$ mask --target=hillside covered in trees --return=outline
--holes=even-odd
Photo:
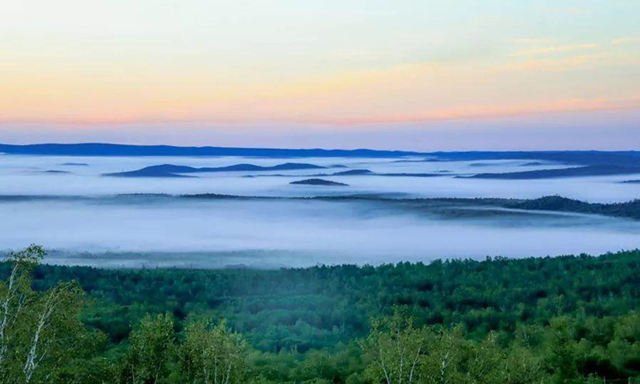
[[[470,383],[635,383],[640,373],[640,252],[632,251],[593,257],[584,255],[548,258],[437,261],[427,265],[406,263],[377,266],[321,266],[304,269],[259,270],[241,269],[217,270],[117,270],[40,265],[44,250],[35,246],[11,255],[1,268],[0,299],[0,381],[6,383]]]

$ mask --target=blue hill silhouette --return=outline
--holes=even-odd
[[[273,166],[260,166],[252,164],[238,164],[221,167],[201,167],[201,168],[186,166],[166,164],[151,166],[136,170],[123,172],[110,173],[104,174],[104,176],[125,177],[190,177],[184,174],[220,172],[252,171],[253,172],[267,171],[271,171],[315,169],[323,169],[324,167],[312,164],[302,163],[284,163]]]
[[[290,182],[290,184],[295,185],[304,185],[325,186],[348,186],[348,184],[322,179],[316,178],[310,178],[312,179],[307,179]]]
[[[542,179],[549,178],[572,177],[598,176],[613,175],[619,175],[636,174],[640,173],[640,166],[607,165],[603,164],[601,165],[594,165],[579,167],[556,169],[551,169],[519,172],[497,173],[481,173],[470,177],[472,178],[499,179]]]

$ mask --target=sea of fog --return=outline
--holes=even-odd
[[[67,157],[0,155],[0,251],[18,249],[32,243],[41,244],[52,251],[48,261],[52,263],[106,266],[175,266],[218,267],[242,265],[260,267],[299,266],[342,263],[373,264],[402,261],[428,261],[440,258],[483,258],[487,256],[523,257],[583,253],[595,254],[640,247],[640,221],[590,215],[541,212],[511,212],[452,217],[375,200],[308,199],[303,197],[357,195],[377,195],[403,199],[419,197],[464,197],[535,198],[553,194],[591,202],[620,202],[640,197],[640,184],[624,184],[623,180],[640,179],[640,175],[531,180],[496,180],[463,178],[478,173],[493,173],[568,167],[562,164],[512,160],[446,162],[411,159],[314,158],[290,159],[222,157],[203,158],[133,157]],[[295,171],[231,172],[206,173],[177,178],[128,178],[102,176],[106,173],[130,171],[153,165],[172,164],[200,167],[217,167],[243,163],[270,166],[287,162],[310,163],[328,168]],[[349,184],[345,186],[290,185],[294,181],[351,169],[366,169],[379,174],[439,174],[434,177],[396,176],[320,176],[324,179]],[[196,199],[150,196],[127,197],[121,195],[138,194],[186,195],[204,193],[244,196],[238,199]]]

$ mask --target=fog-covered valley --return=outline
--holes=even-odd
[[[222,267],[232,265],[256,267],[300,266],[343,263],[370,264],[403,261],[428,261],[439,258],[482,258],[486,256],[520,257],[603,252],[640,247],[640,220],[618,215],[596,215],[570,209],[514,209],[502,201],[445,200],[455,198],[535,199],[553,194],[590,203],[621,203],[640,197],[640,184],[624,182],[640,177],[632,173],[564,178],[502,179],[472,177],[473,175],[561,169],[581,166],[544,159],[477,159],[457,160],[422,157],[306,157],[302,158],[228,157],[70,156],[0,155],[0,250],[18,249],[34,241],[52,250],[48,263],[112,266],[177,266]],[[148,167],[169,166],[184,173],[146,174]],[[321,180],[327,184],[290,184],[311,179]],[[155,167],[154,172],[169,169]]]
[[[0,157],[0,179],[2,183],[2,195],[50,195],[97,196],[138,193],[190,194],[211,193],[246,196],[312,196],[338,194],[395,194],[410,197],[462,197],[534,198],[554,194],[590,202],[620,202],[638,198],[640,187],[636,184],[623,182],[640,176],[622,175],[570,178],[515,180],[465,178],[480,173],[504,173],[528,170],[557,169],[572,167],[576,165],[547,162],[533,162],[529,160],[441,161],[425,161],[421,159],[311,158],[292,159],[288,158],[216,157],[105,157],[15,156],[5,155]],[[193,177],[172,178],[168,177],[106,177],[105,174],[130,171],[161,164],[172,164],[194,167],[219,167],[240,164],[253,164],[263,166],[272,166],[289,162],[318,165],[327,168],[260,172],[251,171],[200,173]],[[349,170],[350,169],[366,169],[376,173],[363,176],[322,176],[323,179],[338,181],[349,185],[348,189],[319,188],[289,185],[291,181]],[[421,174],[431,176],[386,176],[376,174]]]

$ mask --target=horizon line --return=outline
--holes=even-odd
[[[276,151],[313,151],[336,152],[356,152],[361,151],[387,153],[401,153],[407,155],[415,154],[416,155],[446,153],[526,153],[538,152],[549,153],[574,152],[598,152],[613,153],[640,152],[640,148],[636,149],[611,149],[607,150],[595,149],[539,149],[534,150],[528,149],[508,149],[496,150],[490,149],[484,150],[480,149],[466,150],[444,150],[422,151],[399,149],[381,149],[365,147],[351,148],[309,147],[262,147],[240,146],[218,146],[209,144],[205,145],[182,145],[160,144],[142,144],[118,142],[106,142],[97,141],[93,142],[39,142],[24,144],[15,144],[0,142],[0,147],[21,147],[19,148],[42,146],[86,146],[90,145],[99,146],[124,147],[150,148],[157,147],[179,149],[196,149],[203,150],[210,149],[233,150],[253,150]]]

